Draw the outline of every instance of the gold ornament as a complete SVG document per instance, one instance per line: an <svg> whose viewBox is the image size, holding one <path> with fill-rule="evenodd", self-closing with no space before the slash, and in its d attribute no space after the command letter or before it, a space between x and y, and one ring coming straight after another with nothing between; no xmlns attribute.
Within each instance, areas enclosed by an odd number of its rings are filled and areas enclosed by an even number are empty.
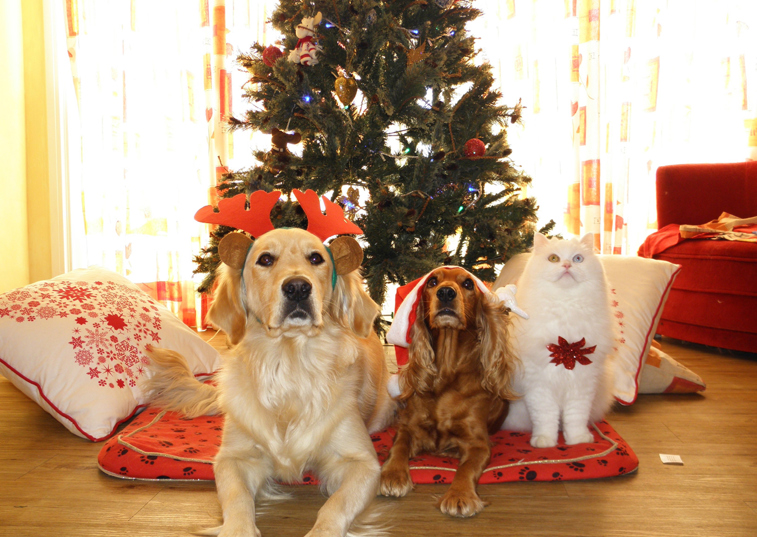
<svg viewBox="0 0 757 537"><path fill-rule="evenodd" d="M357 82L352 78L347 78L341 75L335 80L335 91L341 103L345 106L349 105L355 97L358 89Z"/></svg>

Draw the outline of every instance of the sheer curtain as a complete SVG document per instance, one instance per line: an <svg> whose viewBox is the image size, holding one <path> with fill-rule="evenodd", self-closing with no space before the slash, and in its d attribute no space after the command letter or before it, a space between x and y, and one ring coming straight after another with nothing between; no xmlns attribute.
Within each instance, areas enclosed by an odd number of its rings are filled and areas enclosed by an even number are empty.
<svg viewBox="0 0 757 537"><path fill-rule="evenodd" d="M485 12L470 30L478 36L482 56L494 65L506 105L523 102L523 124L508 127L513 162L531 175L541 223L554 219L563 234L593 233L601 252L632 254L655 225L654 177L658 165L684 162L738 161L757 156L757 2L746 0L458 0ZM206 240L207 230L192 219L196 209L215 200L214 183L227 167L236 171L251 164L253 146L270 147L270 137L238 130L232 137L222 123L227 115L242 116L249 104L239 99L248 78L233 61L255 41L267 45L277 39L267 21L275 1L243 0L57 0L65 3L67 41L73 101L69 127L71 201L74 254L78 266L100 264L129 277L171 308L189 325L199 325L203 307L194 291L192 259Z"/></svg>
<svg viewBox="0 0 757 537"><path fill-rule="evenodd" d="M541 208L539 214L542 223L554 219L563 234L594 233L596 246L604 253L634 254L646 235L656 229L655 192L655 169L664 164L757 160L757 3L752 0L502 0L474 3L487 13L478 32L482 51L496 67L506 103L515 103L522 97L524 128L507 130L514 150L511 158L534 178L531 190Z"/></svg>
<svg viewBox="0 0 757 537"><path fill-rule="evenodd" d="M246 79L234 62L237 53L266 38L266 6L254 0L65 0L67 43L75 112L69 115L69 150L74 262L76 266L101 265L126 276L171 309L189 326L200 326L204 307L195 293L193 258L207 238L207 229L193 220L195 211L213 199L215 181L230 163L237 167L252 157L248 139L237 140L243 147L235 158L234 139L226 130L222 121L233 111L233 100L238 99Z"/></svg>

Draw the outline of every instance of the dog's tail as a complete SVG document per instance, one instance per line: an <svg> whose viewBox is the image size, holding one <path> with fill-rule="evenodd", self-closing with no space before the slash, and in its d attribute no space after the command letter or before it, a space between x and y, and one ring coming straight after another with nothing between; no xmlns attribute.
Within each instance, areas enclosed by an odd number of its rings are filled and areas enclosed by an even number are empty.
<svg viewBox="0 0 757 537"><path fill-rule="evenodd" d="M146 349L151 362L148 368L152 375L141 383L141 387L151 404L169 410L179 412L190 418L206 415L213 415L222 413L218 402L218 389L213 385L203 383L196 379L183 356L171 350L154 348L150 346Z"/></svg>

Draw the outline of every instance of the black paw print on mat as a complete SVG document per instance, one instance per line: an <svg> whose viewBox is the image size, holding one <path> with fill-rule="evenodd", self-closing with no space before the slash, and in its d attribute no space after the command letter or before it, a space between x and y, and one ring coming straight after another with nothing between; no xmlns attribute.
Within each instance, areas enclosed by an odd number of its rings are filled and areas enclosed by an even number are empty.
<svg viewBox="0 0 757 537"><path fill-rule="evenodd" d="M607 467L606 466L608 465L608 461L603 459L600 459L596 461L599 465Z"/></svg>
<svg viewBox="0 0 757 537"><path fill-rule="evenodd" d="M447 481L446 477L445 477L440 474L435 474L437 475L434 475L432 479L433 479L434 483L446 483Z"/></svg>
<svg viewBox="0 0 757 537"><path fill-rule="evenodd" d="M185 467L183 470L183 474L186 478L187 477L194 475L196 471L195 468L191 467Z"/></svg>
<svg viewBox="0 0 757 537"><path fill-rule="evenodd" d="M537 471L533 470L526 466L522 468L519 472L519 480L531 481L535 480L537 476Z"/></svg>
<svg viewBox="0 0 757 537"><path fill-rule="evenodd" d="M144 456L140 456L140 461L145 464L150 465L154 465L155 461L159 458L158 457L154 455L150 455L146 456L142 455Z"/></svg>
<svg viewBox="0 0 757 537"><path fill-rule="evenodd" d="M584 464L580 462L572 462L574 463L569 463L567 464L568 468L572 469L573 471L582 473L585 469L585 464Z"/></svg>
<svg viewBox="0 0 757 537"><path fill-rule="evenodd" d="M553 480L557 481L561 481L563 476L558 472L553 472L552 477Z"/></svg>

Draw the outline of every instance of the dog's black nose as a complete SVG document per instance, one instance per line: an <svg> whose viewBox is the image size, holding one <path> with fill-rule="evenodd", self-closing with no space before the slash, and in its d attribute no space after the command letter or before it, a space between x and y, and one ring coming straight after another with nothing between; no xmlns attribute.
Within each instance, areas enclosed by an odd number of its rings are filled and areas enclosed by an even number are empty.
<svg viewBox="0 0 757 537"><path fill-rule="evenodd" d="M286 298L291 301L300 302L308 299L310 295L312 288L310 283L302 279L293 279L286 282L282 285L282 290Z"/></svg>
<svg viewBox="0 0 757 537"><path fill-rule="evenodd" d="M441 287L436 294L438 299L442 302L447 303L452 301L456 298L457 294L455 290L451 287Z"/></svg>

